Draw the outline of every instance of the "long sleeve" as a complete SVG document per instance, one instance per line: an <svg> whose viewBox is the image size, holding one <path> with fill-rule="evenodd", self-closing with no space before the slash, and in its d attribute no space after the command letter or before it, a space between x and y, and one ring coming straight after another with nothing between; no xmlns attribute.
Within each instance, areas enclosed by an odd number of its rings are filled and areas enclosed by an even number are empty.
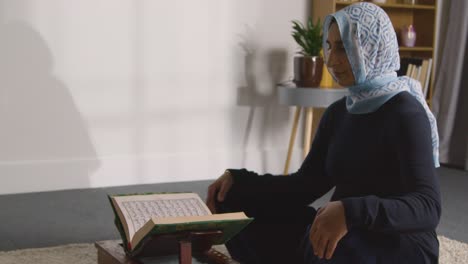
<svg viewBox="0 0 468 264"><path fill-rule="evenodd" d="M441 212L439 184L436 175L432 154L431 131L427 115L422 111L404 113L398 116L399 120L395 130L394 144L401 174L394 180L404 179L399 194L383 197L372 195L360 197L352 197L341 199L344 205L348 228L363 228L379 232L395 233L426 231L435 229L439 221Z"/></svg>
<svg viewBox="0 0 468 264"><path fill-rule="evenodd" d="M282 199L286 199L288 203L298 205L298 206L311 203L325 194L333 187L331 180L326 174L325 169L325 159L327 155L328 144L330 139L330 128L331 116L329 107L324 114L321 120L313 141L310 151L298 171L289 175L274 175L270 174L260 175L254 172L243 169L238 170L234 169L229 169L234 178L234 185L242 185L243 191L248 192L262 192L268 195L272 198L279 197Z"/></svg>

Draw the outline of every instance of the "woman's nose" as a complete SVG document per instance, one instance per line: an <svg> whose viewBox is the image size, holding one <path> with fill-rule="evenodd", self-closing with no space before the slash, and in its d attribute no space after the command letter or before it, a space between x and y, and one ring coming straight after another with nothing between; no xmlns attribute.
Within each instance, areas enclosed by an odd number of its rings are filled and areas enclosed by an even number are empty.
<svg viewBox="0 0 468 264"><path fill-rule="evenodd" d="M327 65L330 67L338 64L339 62L339 60L337 60L337 56L336 56L334 51L332 50L331 50L328 56L328 60Z"/></svg>

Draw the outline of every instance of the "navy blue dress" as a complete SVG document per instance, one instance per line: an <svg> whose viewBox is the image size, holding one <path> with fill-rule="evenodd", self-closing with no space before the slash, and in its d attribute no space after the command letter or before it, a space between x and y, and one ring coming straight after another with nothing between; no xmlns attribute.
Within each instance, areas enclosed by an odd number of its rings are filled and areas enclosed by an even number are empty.
<svg viewBox="0 0 468 264"><path fill-rule="evenodd" d="M268 174L261 175L245 170L230 169L234 183L224 202L218 204L220 211L243 211L257 220L227 244L228 248L233 256L243 263L437 263L439 246L435 230L440 218L441 211L440 192L432 155L431 129L427 115L420 103L410 93L402 92L392 98L372 114L351 114L347 112L344 98L331 105L324 113L309 153L298 171L285 177ZM326 261L317 259L308 240L308 229L315 216L315 210L308 205L329 191L335 187L331 201L343 201L348 229L348 233L339 243L332 260Z"/></svg>

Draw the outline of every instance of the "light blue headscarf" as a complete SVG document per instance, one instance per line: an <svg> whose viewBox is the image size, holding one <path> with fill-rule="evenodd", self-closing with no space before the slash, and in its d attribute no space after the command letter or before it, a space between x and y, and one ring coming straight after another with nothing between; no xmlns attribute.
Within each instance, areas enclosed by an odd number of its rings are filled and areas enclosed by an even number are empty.
<svg viewBox="0 0 468 264"><path fill-rule="evenodd" d="M422 104L430 121L432 138L433 154L435 167L439 167L439 141L436 121L426 102L419 81L405 76L398 78L396 72L400 67L400 60L396 35L392 24L388 16L383 9L372 3L362 2L350 5L339 11L326 17L323 26L323 48L326 62L328 61L327 44L328 30L333 19L336 20L345 49L356 81L355 85L348 87L349 93L346 99L346 106L349 113L356 114L361 114L374 112L387 101L400 92L407 91L411 94Z"/></svg>

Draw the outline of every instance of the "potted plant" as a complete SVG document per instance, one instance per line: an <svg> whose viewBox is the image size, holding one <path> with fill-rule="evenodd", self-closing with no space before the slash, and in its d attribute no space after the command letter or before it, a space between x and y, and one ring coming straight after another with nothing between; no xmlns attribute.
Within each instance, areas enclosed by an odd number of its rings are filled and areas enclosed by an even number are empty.
<svg viewBox="0 0 468 264"><path fill-rule="evenodd" d="M322 47L322 32L320 20L318 18L317 23L313 23L311 18L309 18L305 26L299 21L296 20L292 21L293 27L292 36L301 49L298 53L302 55L294 57L294 80L293 80L297 87L319 87L322 78L323 62L323 58L320 54Z"/></svg>

